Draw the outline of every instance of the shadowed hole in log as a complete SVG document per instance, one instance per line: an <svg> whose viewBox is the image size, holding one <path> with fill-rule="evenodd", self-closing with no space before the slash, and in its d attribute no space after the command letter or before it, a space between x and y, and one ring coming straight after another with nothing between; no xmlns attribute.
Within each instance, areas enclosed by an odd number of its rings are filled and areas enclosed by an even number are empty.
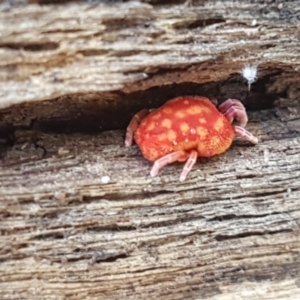
<svg viewBox="0 0 300 300"><path fill-rule="evenodd" d="M90 133L109 130L120 129L125 129L135 113L143 109L157 108L172 98L182 95L204 95L209 98L217 98L220 103L229 98L229 93L223 94L219 89L217 83L205 84L201 85L194 83L187 82L187 83L167 85L169 86L153 87L145 91L126 94L115 93L115 101L104 101L106 95L101 96L101 94L89 94L89 100L85 101L79 100L77 105L73 104L77 102L71 97L57 99L55 105L52 101L48 103L34 103L35 106L34 111L39 116L32 116L35 120L31 128L43 132L53 132L66 133L81 132ZM231 94L231 98L241 99L245 105L255 110L271 108L276 97L275 95L265 95L264 84L257 83L253 85L252 91L242 93L238 92ZM49 117L46 113L45 105L53 105L57 107L57 111L65 112L63 116ZM30 105L24 104L20 110L28 119L33 110ZM224 84L232 84L232 82L224 82ZM82 99L85 95L77 95Z"/></svg>
<svg viewBox="0 0 300 300"><path fill-rule="evenodd" d="M283 70L279 68L265 70L263 75L256 82L252 84L250 91L240 74L232 74L225 80L218 82L211 82L203 84L199 84L191 82L186 82L161 86L155 86L145 90L131 93L115 92L77 94L59 97L55 100L29 103L24 103L11 108L3 109L0 113L0 120L8 119L7 114L19 119L17 121L11 120L11 124L7 121L0 125L0 129L1 147L0 151L1 157L5 156L8 148L14 144L14 139L8 138L1 133L8 132L2 128L9 128L10 136L14 136L15 130L21 129L39 131L37 132L78 133L93 134L103 131L120 129L124 130L135 113L143 109L157 108L169 100L175 97L185 95L202 95L211 99L213 98L218 99L219 104L229 98L241 99L248 111L266 109L272 108L277 97L286 97L285 90L279 94L267 94L267 86L274 81L274 77L282 76ZM149 74L161 76L170 72L185 71L178 68L174 70L161 69L149 71ZM11 125L17 122L17 126Z"/></svg>
<svg viewBox="0 0 300 300"><path fill-rule="evenodd" d="M59 43L51 42L46 42L42 43L26 43L28 44L22 43L4 43L0 44L0 47L5 48L9 48L15 50L22 50L34 52L41 51L48 51L57 49L59 47Z"/></svg>

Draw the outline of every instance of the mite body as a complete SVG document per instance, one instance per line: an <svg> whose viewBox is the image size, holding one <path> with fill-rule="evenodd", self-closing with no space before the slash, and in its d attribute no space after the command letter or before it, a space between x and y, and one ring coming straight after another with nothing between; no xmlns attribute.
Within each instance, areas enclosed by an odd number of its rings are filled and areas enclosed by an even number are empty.
<svg viewBox="0 0 300 300"><path fill-rule="evenodd" d="M129 147L134 139L141 150L145 158L155 162L151 171L151 176L156 176L161 168L170 163L177 161L187 161L180 176L180 180L183 181L195 163L198 157L210 157L222 153L228 149L232 143L235 135L238 135L254 144L258 142L257 138L243 128L247 123L248 119L244 107L240 101L231 99L227 100L217 109L215 105L208 99L204 97L194 96L185 96L172 99L156 110L150 113L149 111L143 110L134 116L127 129L125 145ZM238 121L240 126L235 126L231 124L234 119Z"/></svg>

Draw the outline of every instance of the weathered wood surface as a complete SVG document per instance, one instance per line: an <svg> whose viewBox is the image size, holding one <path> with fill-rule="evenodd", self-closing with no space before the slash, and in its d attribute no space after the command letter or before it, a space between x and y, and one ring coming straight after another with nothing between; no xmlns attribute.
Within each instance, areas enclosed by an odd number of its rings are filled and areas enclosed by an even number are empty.
<svg viewBox="0 0 300 300"><path fill-rule="evenodd" d="M91 5L42 6L0 7L0 191L0 290L2 299L149 299L296 299L300 292L300 181L299 34L299 1L270 5L233 1L193 1L194 5L172 5L158 6L137 2ZM181 164L170 165L156 178L149 178L150 163L143 159L136 145L129 149L123 147L124 128L131 116L138 108L155 106L178 94L203 94L223 100L228 97L238 97L250 108L269 108L264 111L250 112L249 130L259 137L260 143L254 147L238 142L225 154L208 160L200 160L184 184L178 182ZM246 84L238 73L245 64L259 64L259 78L249 93ZM290 98L272 108L274 100L280 96ZM100 129L123 129L99 133ZM107 184L103 181L107 175L111 179Z"/></svg>
<svg viewBox="0 0 300 300"><path fill-rule="evenodd" d="M137 2L90 5L42 6L29 5L8 9L5 5L0 12L0 78L2 83L0 107L4 108L14 103L52 99L70 94L115 91L121 91L127 93L144 90L154 87L186 82L207 83L227 80L230 75L238 73L245 64L259 64L260 77L270 76L265 93L287 93L288 98L292 95L298 82L294 76L298 74L300 65L299 42L299 1L268 5L247 1L193 1L195 5L153 5Z"/></svg>
<svg viewBox="0 0 300 300"><path fill-rule="evenodd" d="M126 150L123 145L124 131L113 131L91 135L77 134L50 134L28 131L17 131L14 145L5 156L1 168L0 202L1 206L1 242L0 289L5 299L33 299L119 299L125 297L131 299L295 299L295 295L300 295L300 222L300 164L299 107L288 110L283 108L250 114L251 122L248 127L261 141L255 148L238 142L224 155L199 162L184 184L179 184L180 164L166 167L160 176L153 179L149 177L150 164L142 158L136 146ZM100 180L105 176L110 176L110 182L106 184Z"/></svg>

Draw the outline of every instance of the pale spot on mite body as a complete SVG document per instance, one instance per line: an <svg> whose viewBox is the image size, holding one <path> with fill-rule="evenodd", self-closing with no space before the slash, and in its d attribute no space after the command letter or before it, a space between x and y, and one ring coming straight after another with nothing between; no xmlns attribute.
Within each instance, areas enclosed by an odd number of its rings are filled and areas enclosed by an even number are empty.
<svg viewBox="0 0 300 300"><path fill-rule="evenodd" d="M217 131L219 131L224 127L224 123L222 118L218 118L218 120L216 121L214 125L214 129Z"/></svg>
<svg viewBox="0 0 300 300"><path fill-rule="evenodd" d="M169 130L167 134L167 137L169 141L173 141L176 140L177 136L176 132L173 130Z"/></svg>
<svg viewBox="0 0 300 300"><path fill-rule="evenodd" d="M203 108L199 106L193 106L189 107L187 110L186 108L186 112L190 115L194 115L199 114L203 112Z"/></svg>
<svg viewBox="0 0 300 300"><path fill-rule="evenodd" d="M166 133L161 133L163 134L159 134L157 138L159 141L163 141L166 140Z"/></svg>
<svg viewBox="0 0 300 300"><path fill-rule="evenodd" d="M203 124L207 123L206 119L204 118L199 118L199 123Z"/></svg>
<svg viewBox="0 0 300 300"><path fill-rule="evenodd" d="M201 139L205 138L208 134L208 132L206 128L199 126L198 126L196 130L197 132L197 133Z"/></svg>
<svg viewBox="0 0 300 300"><path fill-rule="evenodd" d="M156 113L158 114L155 114L151 116L153 118L151 119L158 120L162 118L162 117L161 113Z"/></svg>
<svg viewBox="0 0 300 300"><path fill-rule="evenodd" d="M206 151L207 150L207 146L204 144L199 143L197 146L197 151L200 153L202 153Z"/></svg>
<svg viewBox="0 0 300 300"><path fill-rule="evenodd" d="M164 119L162 122L162 126L168 129L170 129L172 125L172 123L170 119Z"/></svg>
<svg viewBox="0 0 300 300"><path fill-rule="evenodd" d="M146 128L147 131L150 131L154 129L155 128L155 124L156 123L152 122L148 124Z"/></svg>
<svg viewBox="0 0 300 300"><path fill-rule="evenodd" d="M220 139L218 137L214 136L215 137L211 137L210 142L213 146L217 146L217 148L220 144Z"/></svg>
<svg viewBox="0 0 300 300"><path fill-rule="evenodd" d="M180 129L183 133L187 133L185 132L189 131L189 125L185 122L184 122L180 124Z"/></svg>
<svg viewBox="0 0 300 300"><path fill-rule="evenodd" d="M212 112L211 108L204 106L202 109L203 113L207 114L211 114L213 111Z"/></svg>
<svg viewBox="0 0 300 300"><path fill-rule="evenodd" d="M184 103L186 105L190 104L189 103L189 101L188 100L184 100L183 104Z"/></svg>
<svg viewBox="0 0 300 300"><path fill-rule="evenodd" d="M180 110L176 112L175 115L176 118L183 119L185 116L186 118L186 113L182 111L181 112Z"/></svg>
<svg viewBox="0 0 300 300"><path fill-rule="evenodd" d="M162 110L162 111L167 114L172 114L173 113L173 109L168 107L167 107Z"/></svg>

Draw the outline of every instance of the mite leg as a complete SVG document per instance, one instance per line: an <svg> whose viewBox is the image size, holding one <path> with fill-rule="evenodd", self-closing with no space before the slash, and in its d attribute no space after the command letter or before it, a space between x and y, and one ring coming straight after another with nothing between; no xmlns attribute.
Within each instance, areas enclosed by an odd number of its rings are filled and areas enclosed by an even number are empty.
<svg viewBox="0 0 300 300"><path fill-rule="evenodd" d="M134 132L137 128L141 121L149 114L149 110L145 109L141 110L141 111L134 115L129 124L126 131L125 144L127 147L132 145L133 140L133 136Z"/></svg>
<svg viewBox="0 0 300 300"><path fill-rule="evenodd" d="M186 177L193 167L197 160L198 155L196 150L192 150L189 154L189 156L185 164L181 174L180 177L180 181L184 181L186 178Z"/></svg>
<svg viewBox="0 0 300 300"><path fill-rule="evenodd" d="M252 144L256 144L258 143L258 139L249 132L242 127L238 126L234 126L234 128L235 134L239 136L245 140L246 140L252 143Z"/></svg>
<svg viewBox="0 0 300 300"><path fill-rule="evenodd" d="M240 124L239 124L241 127L245 127L248 121L248 118L245 109L244 105L238 100L232 99L228 99L218 107L219 111L227 118L230 123L232 123L234 119L237 119Z"/></svg>
<svg viewBox="0 0 300 300"><path fill-rule="evenodd" d="M155 162L151 170L150 175L153 177L157 175L162 168L168 164L181 160L185 159L188 155L185 151L177 151L166 155L155 161Z"/></svg>

